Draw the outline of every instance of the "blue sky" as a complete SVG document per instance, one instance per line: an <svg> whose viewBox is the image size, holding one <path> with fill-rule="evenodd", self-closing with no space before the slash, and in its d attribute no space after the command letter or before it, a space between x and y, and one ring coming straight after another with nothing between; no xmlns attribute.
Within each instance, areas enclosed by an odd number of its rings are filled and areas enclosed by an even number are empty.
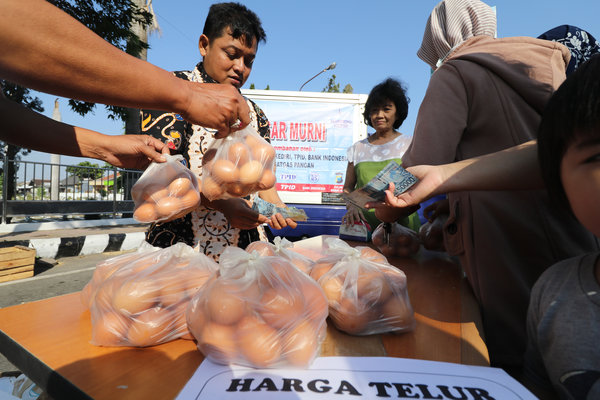
<svg viewBox="0 0 600 400"><path fill-rule="evenodd" d="M267 42L260 45L251 75L244 88L254 83L257 89L264 89L268 84L271 90L297 90L304 82L334 61L338 64L334 70L325 72L305 86L303 90L321 92L332 73L342 88L348 83L354 88L354 93L368 93L373 86L388 77L394 77L405 83L411 100L408 117L400 129L404 134L412 134L418 108L426 90L430 74L429 67L416 56L428 16L439 0L373 0L369 1L345 0L240 0L258 15L267 34ZM162 33L150 35L148 61L167 70L191 69L200 59L197 44L209 6L212 2L192 0L154 0L153 5ZM486 3L497 8L498 36L536 36L553 27L564 24L576 25L587 30L600 40L600 0L573 0L569 2L554 0L497 0ZM124 128L121 122L108 120L103 106L98 105L94 114L82 118L69 111L66 99L59 99L63 122L110 134L121 134ZM44 103L45 115L51 116L55 97L37 93ZM34 152L25 160L49 162L50 155ZM84 159L63 156L62 162L78 163Z"/></svg>

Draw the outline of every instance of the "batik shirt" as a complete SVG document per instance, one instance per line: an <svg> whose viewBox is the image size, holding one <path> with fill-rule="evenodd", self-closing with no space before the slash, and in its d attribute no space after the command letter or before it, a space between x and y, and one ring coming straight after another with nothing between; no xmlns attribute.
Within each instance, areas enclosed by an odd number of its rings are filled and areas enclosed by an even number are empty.
<svg viewBox="0 0 600 400"><path fill-rule="evenodd" d="M263 226L249 230L242 230L231 227L224 215L220 212L200 205L193 211L181 218L169 222L152 224L146 235L146 241L155 246L165 248L182 241L217 261L219 256L226 246L232 245L244 248L251 242L260 240L267 241ZM202 160L204 154L214 141L215 130L186 122L178 114L152 110L141 110L141 127L142 133L148 134L168 143L172 154L182 154L189 168L200 180L202 177ZM270 141L270 132L268 120L262 110L250 100L246 99L251 112L251 124L265 140ZM201 62L191 71L179 71L173 73L179 78L194 82L209 83L218 83L205 72Z"/></svg>

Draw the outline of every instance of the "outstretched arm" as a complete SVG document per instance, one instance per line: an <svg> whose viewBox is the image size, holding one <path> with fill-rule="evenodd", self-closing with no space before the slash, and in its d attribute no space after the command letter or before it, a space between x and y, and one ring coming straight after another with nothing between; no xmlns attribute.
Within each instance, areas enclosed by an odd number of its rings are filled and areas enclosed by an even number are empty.
<svg viewBox="0 0 600 400"><path fill-rule="evenodd" d="M245 101L235 88L229 85L192 83L175 77L167 71L129 55L108 43L69 15L44 0L2 0L0 4L0 78L15 82L36 90L81 100L128 107L164 110L178 113L185 119L193 123L217 129L221 135L228 134L233 123L239 118L242 128L250 122L249 109Z"/></svg>

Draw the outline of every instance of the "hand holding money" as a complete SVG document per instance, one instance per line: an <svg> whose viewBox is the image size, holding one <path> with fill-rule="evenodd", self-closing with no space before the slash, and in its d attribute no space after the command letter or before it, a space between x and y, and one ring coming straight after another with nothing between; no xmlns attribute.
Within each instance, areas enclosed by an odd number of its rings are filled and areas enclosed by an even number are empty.
<svg viewBox="0 0 600 400"><path fill-rule="evenodd" d="M308 218L304 210L293 207L279 207L256 196L252 205L252 209L260 214L265 216L269 218L278 213L282 215L284 218L288 218L297 221L307 221Z"/></svg>

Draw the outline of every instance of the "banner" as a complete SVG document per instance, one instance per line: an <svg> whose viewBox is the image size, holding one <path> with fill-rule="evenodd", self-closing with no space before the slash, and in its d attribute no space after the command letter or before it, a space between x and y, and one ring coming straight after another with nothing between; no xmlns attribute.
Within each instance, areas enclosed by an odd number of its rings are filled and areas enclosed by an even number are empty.
<svg viewBox="0 0 600 400"><path fill-rule="evenodd" d="M277 190L293 192L319 192L338 193L342 192L347 164L346 150L353 144L354 120L354 104L321 103L293 101L275 101L253 100L262 108L270 122L271 134L271 143L276 150Z"/></svg>

